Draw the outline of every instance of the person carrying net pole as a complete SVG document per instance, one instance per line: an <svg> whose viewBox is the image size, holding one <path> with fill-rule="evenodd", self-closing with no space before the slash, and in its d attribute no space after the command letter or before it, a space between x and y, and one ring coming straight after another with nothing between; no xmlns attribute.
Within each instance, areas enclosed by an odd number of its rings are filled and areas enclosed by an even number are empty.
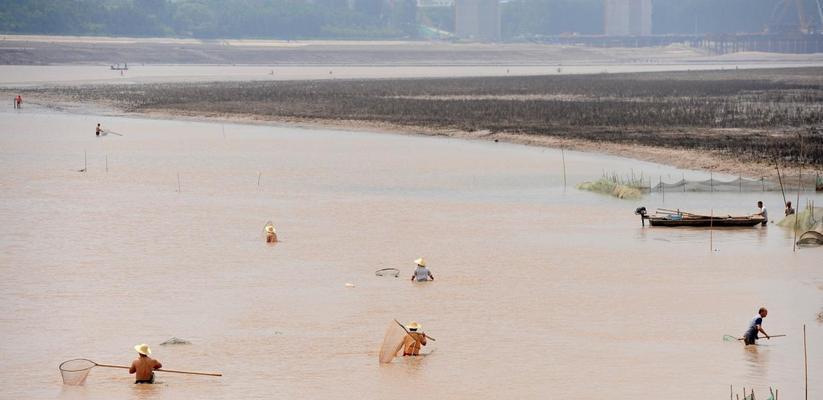
<svg viewBox="0 0 823 400"><path fill-rule="evenodd" d="M158 361L149 357L151 350L147 344L140 344L133 347L138 353L138 358L134 360L129 370L129 374L135 374L135 384L153 384L155 378L154 371L162 368L162 364Z"/></svg>

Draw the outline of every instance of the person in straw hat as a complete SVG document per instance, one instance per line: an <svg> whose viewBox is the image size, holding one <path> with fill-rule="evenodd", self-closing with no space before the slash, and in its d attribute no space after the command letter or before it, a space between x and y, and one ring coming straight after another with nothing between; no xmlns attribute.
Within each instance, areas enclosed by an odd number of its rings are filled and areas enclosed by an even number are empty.
<svg viewBox="0 0 823 400"><path fill-rule="evenodd" d="M266 239L267 243L273 243L277 242L277 237L275 228L272 223L268 223L265 227L265 229Z"/></svg>
<svg viewBox="0 0 823 400"><path fill-rule="evenodd" d="M417 266L411 278L411 281L423 281L434 280L434 277L430 271L426 266L426 262L423 258L419 258L414 261Z"/></svg>
<svg viewBox="0 0 823 400"><path fill-rule="evenodd" d="M129 370L129 374L136 374L135 379L135 384L154 384L154 370L162 369L162 364L158 361L149 357L151 350L147 344L140 344L133 347L138 352L139 356L136 360L134 360Z"/></svg>
<svg viewBox="0 0 823 400"><path fill-rule="evenodd" d="M422 330L422 325L417 322L412 322L405 326L408 331L403 344L403 356L418 356L422 346L427 345L427 336Z"/></svg>

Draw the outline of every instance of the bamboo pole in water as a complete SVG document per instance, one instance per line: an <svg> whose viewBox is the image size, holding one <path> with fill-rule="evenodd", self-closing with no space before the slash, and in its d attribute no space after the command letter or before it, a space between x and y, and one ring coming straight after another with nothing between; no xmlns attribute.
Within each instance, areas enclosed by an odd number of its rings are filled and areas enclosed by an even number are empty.
<svg viewBox="0 0 823 400"><path fill-rule="evenodd" d="M181 181L179 171L177 174L178 192L179 194L181 191Z"/></svg>
<svg viewBox="0 0 823 400"><path fill-rule="evenodd" d="M85 173L87 170L87 153L85 149L84 152L84 167L83 172Z"/></svg>
<svg viewBox="0 0 823 400"><path fill-rule="evenodd" d="M563 175L564 193L566 190L567 185L566 170L564 150L561 146L561 155L563 171Z"/></svg>
<svg viewBox="0 0 823 400"><path fill-rule="evenodd" d="M803 334L804 342L803 340L804 348L804 369L805 395L805 399L808 400L808 368L807 355L806 332L806 326L804 323L803 328Z"/></svg>
<svg viewBox="0 0 823 400"><path fill-rule="evenodd" d="M798 184L797 201L795 206L799 207L800 202L799 202L801 187L802 189L802 179L801 181L802 173L802 162L803 142L803 138L801 134L798 134L800 138L800 143L799 156L800 160L799 167ZM797 213L795 213L794 235L793 246L793 252L796 252L797 236L798 225L799 219Z"/></svg>
<svg viewBox="0 0 823 400"><path fill-rule="evenodd" d="M710 253L713 253L714 250L713 245L713 209L711 209L710 222Z"/></svg>
<svg viewBox="0 0 823 400"><path fill-rule="evenodd" d="M257 185L258 191L260 187L261 173L259 170L258 173Z"/></svg>

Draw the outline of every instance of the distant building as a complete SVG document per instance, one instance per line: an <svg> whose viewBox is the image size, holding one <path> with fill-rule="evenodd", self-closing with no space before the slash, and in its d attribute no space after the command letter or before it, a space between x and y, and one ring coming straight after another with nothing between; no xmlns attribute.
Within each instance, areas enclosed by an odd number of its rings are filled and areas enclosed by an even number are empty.
<svg viewBox="0 0 823 400"><path fill-rule="evenodd" d="M610 36L639 36L650 35L652 32L652 0L604 0L604 34Z"/></svg>
<svg viewBox="0 0 823 400"><path fill-rule="evenodd" d="M455 14L455 31L457 37L482 41L499 41L501 32L500 25L501 20L499 0L454 0Z"/></svg>

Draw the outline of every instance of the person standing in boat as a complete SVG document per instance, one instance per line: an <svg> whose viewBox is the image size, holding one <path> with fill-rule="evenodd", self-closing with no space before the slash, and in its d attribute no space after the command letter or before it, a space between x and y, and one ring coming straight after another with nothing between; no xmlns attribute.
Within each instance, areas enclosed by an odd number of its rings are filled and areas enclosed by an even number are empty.
<svg viewBox="0 0 823 400"><path fill-rule="evenodd" d="M133 347L139 354L138 358L134 360L129 370L129 374L135 374L135 384L154 384L154 370L162 369L162 364L158 361L149 357L151 350L147 344L140 344Z"/></svg>
<svg viewBox="0 0 823 400"><path fill-rule="evenodd" d="M757 216L758 215L763 217L764 219L761 225L765 226L767 224L768 220L768 214L767 210L762 201L758 201L757 204L758 212L754 213L753 215Z"/></svg>
<svg viewBox="0 0 823 400"><path fill-rule="evenodd" d="M758 338L758 333L762 333L768 340L771 337L763 330L762 325L763 319L767 317L768 312L765 307L761 307L759 310L757 315L752 319L746 332L744 333L743 338L745 345L755 345Z"/></svg>
<svg viewBox="0 0 823 400"><path fill-rule="evenodd" d="M403 348L403 356L418 356L422 347L427 345L427 336L422 330L422 325L416 322L412 322L406 326L408 333L404 340L402 348Z"/></svg>
<svg viewBox="0 0 823 400"><path fill-rule="evenodd" d="M417 266L411 278L411 281L416 281L420 282L425 281L434 280L434 276L426 266L426 262L423 258L419 258L414 262Z"/></svg>

